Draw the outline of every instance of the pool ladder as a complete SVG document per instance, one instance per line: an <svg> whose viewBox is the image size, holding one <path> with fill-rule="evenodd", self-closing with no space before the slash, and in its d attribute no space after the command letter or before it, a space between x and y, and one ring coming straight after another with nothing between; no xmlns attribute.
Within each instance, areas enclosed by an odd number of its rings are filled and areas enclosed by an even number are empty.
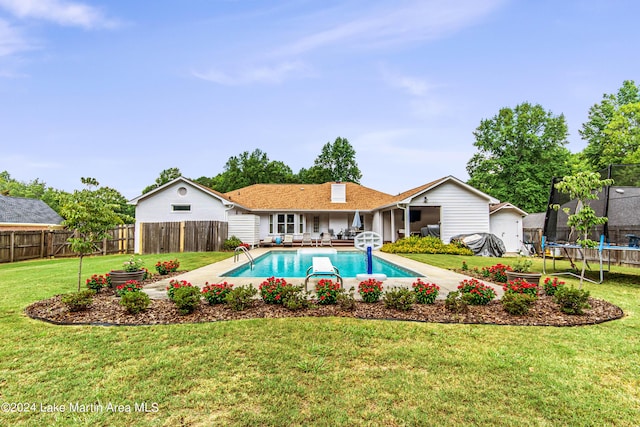
<svg viewBox="0 0 640 427"><path fill-rule="evenodd" d="M244 252L244 253L247 257L249 259L251 268L253 269L254 265L254 260L248 249L244 246L239 246L235 248L234 253L234 262L238 262L237 261L240 255L240 252Z"/></svg>

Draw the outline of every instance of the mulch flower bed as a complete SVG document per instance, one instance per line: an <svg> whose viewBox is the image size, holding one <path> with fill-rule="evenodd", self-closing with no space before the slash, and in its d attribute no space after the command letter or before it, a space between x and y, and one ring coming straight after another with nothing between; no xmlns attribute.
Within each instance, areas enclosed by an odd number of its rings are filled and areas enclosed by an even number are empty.
<svg viewBox="0 0 640 427"><path fill-rule="evenodd" d="M146 325L207 322L263 318L309 317L341 317L429 322L440 323L457 323L537 326L573 326L595 324L621 318L624 314L620 308L603 300L589 298L590 308L582 315L570 315L562 313L550 297L543 295L534 303L527 315L521 316L510 315L504 310L500 301L493 301L485 306L469 306L469 312L460 314L452 313L446 309L442 300L438 300L432 305L414 304L411 311L400 311L386 308L382 302L372 303L357 302L354 311L342 311L338 305L314 305L310 308L292 312L280 305L268 304L256 299L251 307L243 311L234 311L225 305L209 305L203 301L194 313L187 315L179 315L175 305L167 300L153 300L147 311L135 315L129 314L119 304L120 300L111 289L103 289L95 298L88 310L77 312L70 312L62 302L59 295L30 305L24 310L29 317L57 324L120 325Z"/></svg>

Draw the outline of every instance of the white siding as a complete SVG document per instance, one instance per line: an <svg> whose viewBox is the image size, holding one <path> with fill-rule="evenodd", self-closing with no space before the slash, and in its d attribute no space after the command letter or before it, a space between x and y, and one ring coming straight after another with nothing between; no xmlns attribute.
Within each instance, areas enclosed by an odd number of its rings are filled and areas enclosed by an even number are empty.
<svg viewBox="0 0 640 427"><path fill-rule="evenodd" d="M141 223L160 222L203 221L226 221L226 209L221 200L183 181L179 181L150 196L139 201L136 207L135 251L141 251L141 243L139 239ZM172 205L191 205L191 211L173 211ZM187 192L179 192L182 187Z"/></svg>
<svg viewBox="0 0 640 427"><path fill-rule="evenodd" d="M440 206L441 238L443 242L448 243L452 236L459 234L482 233L486 233L490 232L489 210L489 200L479 195L469 191L454 182L448 181L426 193L428 197L428 201L425 205L424 200L425 193L412 200L412 204L424 206Z"/></svg>
<svg viewBox="0 0 640 427"><path fill-rule="evenodd" d="M501 210L491 215L490 220L491 232L502 240L505 246L507 252L519 252L521 245L523 233L522 226L522 216L518 213L511 210Z"/></svg>
<svg viewBox="0 0 640 427"><path fill-rule="evenodd" d="M234 236L238 238L243 242L251 245L252 247L258 245L260 241L260 216L248 214L246 215L230 215L227 220L228 222L228 233L229 237Z"/></svg>

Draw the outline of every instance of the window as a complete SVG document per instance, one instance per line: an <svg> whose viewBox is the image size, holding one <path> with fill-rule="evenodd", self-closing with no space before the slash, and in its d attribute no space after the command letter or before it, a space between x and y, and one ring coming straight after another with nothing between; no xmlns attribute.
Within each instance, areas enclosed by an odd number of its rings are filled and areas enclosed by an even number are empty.
<svg viewBox="0 0 640 427"><path fill-rule="evenodd" d="M276 233L281 234L293 234L295 231L295 214L275 214L276 220Z"/></svg>
<svg viewBox="0 0 640 427"><path fill-rule="evenodd" d="M301 235L304 231L304 217L301 213L299 216L299 232Z"/></svg>
<svg viewBox="0 0 640 427"><path fill-rule="evenodd" d="M182 212L191 211L191 205L189 204L182 204L178 205L172 205L172 210L175 212Z"/></svg>
<svg viewBox="0 0 640 427"><path fill-rule="evenodd" d="M319 223L320 225L320 220L319 216L314 216L313 219L313 231L314 233L318 233L320 228Z"/></svg>

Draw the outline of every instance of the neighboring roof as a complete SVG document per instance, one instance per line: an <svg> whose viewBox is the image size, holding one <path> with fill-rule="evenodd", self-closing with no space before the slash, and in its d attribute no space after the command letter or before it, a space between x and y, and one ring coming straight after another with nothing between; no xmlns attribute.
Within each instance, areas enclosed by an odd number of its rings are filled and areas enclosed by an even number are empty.
<svg viewBox="0 0 640 427"><path fill-rule="evenodd" d="M210 188L191 180L181 176L154 189L133 199L132 199L127 203L131 204L136 205L138 202L164 190L165 188L169 187L178 182L182 182L197 188L211 196L221 200L225 204L229 205L233 203L223 194Z"/></svg>
<svg viewBox="0 0 640 427"><path fill-rule="evenodd" d="M17 197L13 197L0 195L0 223L35 224L58 225L62 223L64 219L58 214L42 200Z"/></svg>
<svg viewBox="0 0 640 427"><path fill-rule="evenodd" d="M500 211L503 210L514 210L519 214L523 216L527 216L527 213L519 208L507 202L503 202L503 203L494 204L490 205L490 215Z"/></svg>
<svg viewBox="0 0 640 427"><path fill-rule="evenodd" d="M356 210L369 211L393 201L394 197L388 194L357 184L349 182L341 183L346 185L346 202L340 203L331 203L332 181L321 184L256 184L226 193L224 194L230 201L241 204L253 210L264 211L284 210L293 211L330 211L343 210L352 211Z"/></svg>
<svg viewBox="0 0 640 427"><path fill-rule="evenodd" d="M544 229L544 224L546 212L540 213L532 213L527 215L523 220L523 229Z"/></svg>

